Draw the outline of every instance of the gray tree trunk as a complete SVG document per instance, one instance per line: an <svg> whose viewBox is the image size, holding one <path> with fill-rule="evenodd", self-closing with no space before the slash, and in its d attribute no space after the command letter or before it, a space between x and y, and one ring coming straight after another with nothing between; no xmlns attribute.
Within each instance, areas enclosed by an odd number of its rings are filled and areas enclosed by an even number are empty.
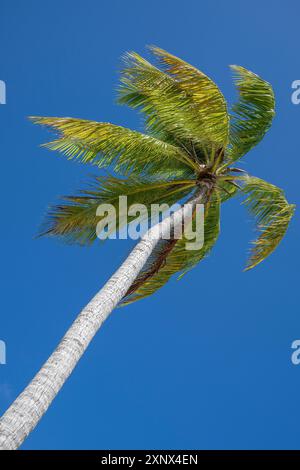
<svg viewBox="0 0 300 470"><path fill-rule="evenodd" d="M159 240L170 230L170 226L175 227L182 223L182 217L189 213L188 203L160 223L149 229L117 271L81 312L69 329L55 350L30 383L7 410L0 420L0 450L13 450L18 448L37 424L47 410L53 400L73 370L94 336L102 324L126 293L146 262ZM198 194L189 202L194 206L198 203L204 203L210 185L203 184Z"/></svg>

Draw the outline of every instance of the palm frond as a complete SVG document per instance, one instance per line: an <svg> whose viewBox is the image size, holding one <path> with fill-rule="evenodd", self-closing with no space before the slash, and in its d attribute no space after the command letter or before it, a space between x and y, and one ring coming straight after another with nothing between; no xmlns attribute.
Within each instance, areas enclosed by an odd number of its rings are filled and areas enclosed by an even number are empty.
<svg viewBox="0 0 300 470"><path fill-rule="evenodd" d="M216 85L199 71L197 77L197 95L195 92L196 86L194 77L194 88L189 88L187 83L183 83L173 76L162 71L135 53L130 53L125 56L125 66L122 72L121 79L122 84L119 90L119 103L128 105L133 108L141 110L147 116L146 125L150 132L168 142L182 144L188 151L192 159L195 158L204 162L207 154L213 146L216 150L226 142L226 129L228 129L228 119L224 101ZM213 119L216 126L213 130ZM196 77L196 68L194 73Z"/></svg>
<svg viewBox="0 0 300 470"><path fill-rule="evenodd" d="M181 273L179 277L180 278L201 261L210 251L218 238L220 227L220 201L216 192L205 206L204 233L204 244L202 248L198 250L187 250L186 247L187 240L184 236L179 239L161 240L150 257L144 268L140 273L122 301L121 305L128 304L149 296L155 292L168 282L171 276L177 273Z"/></svg>
<svg viewBox="0 0 300 470"><path fill-rule="evenodd" d="M154 55L158 57L166 72L171 75L175 79L179 86L190 98L194 108L198 115L199 131L199 135L207 135L217 146L222 147L227 145L229 130L229 118L227 110L227 104L223 95L217 85L207 76L202 72L193 66L179 58L158 47L152 46L151 49Z"/></svg>
<svg viewBox="0 0 300 470"><path fill-rule="evenodd" d="M220 180L217 184L217 188L222 203L230 199L239 193L239 187L234 184L231 182L224 180L225 181Z"/></svg>
<svg viewBox="0 0 300 470"><path fill-rule="evenodd" d="M166 143L156 138L116 125L72 118L44 117L32 117L32 122L49 127L59 133L59 138L43 146L62 153L70 159L77 159L84 163L91 163L100 167L112 167L116 172L127 175L128 173L139 174L146 172L158 172L167 171L171 174L175 172L183 174L192 174L193 166L182 150L174 146Z"/></svg>
<svg viewBox="0 0 300 470"><path fill-rule="evenodd" d="M294 213L295 206L288 203L282 190L279 188L259 178L249 176L244 178L245 184L242 191L248 196L244 202L249 209L252 215L256 218L257 228L260 233L259 237L253 242L253 247L246 268L248 270L256 266L274 251L282 239L285 234L291 219Z"/></svg>
<svg viewBox="0 0 300 470"><path fill-rule="evenodd" d="M107 177L98 177L94 179L89 189L80 191L78 195L74 196L65 196L61 204L51 207L49 211L46 219L41 229L41 235L52 235L60 237L65 241L69 243L77 243L83 245L92 243L97 237L96 228L102 217L96 214L97 208L102 204L111 204L115 210L116 216L116 231L120 230L126 223L130 223L133 217L126 217L125 209L119 208L119 196L127 196L127 206L129 207L133 204L144 204L148 210L149 217L151 215L150 204L161 204L165 203L171 205L188 195L192 190L195 185L195 181L191 180L186 180L170 179L167 181L160 181L147 178L138 178L131 176L126 179L121 179L111 176Z"/></svg>
<svg viewBox="0 0 300 470"><path fill-rule="evenodd" d="M237 160L258 144L270 127L275 113L275 100L272 86L267 82L252 72L240 66L231 66L234 72L234 80L239 92L239 100L232 108L233 115L231 120L230 133L230 142L227 157L228 161L232 162Z"/></svg>

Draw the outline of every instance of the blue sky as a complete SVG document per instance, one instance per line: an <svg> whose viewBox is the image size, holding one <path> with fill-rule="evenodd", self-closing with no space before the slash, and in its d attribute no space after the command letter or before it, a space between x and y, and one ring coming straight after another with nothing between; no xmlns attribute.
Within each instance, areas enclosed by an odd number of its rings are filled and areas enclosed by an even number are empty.
<svg viewBox="0 0 300 470"><path fill-rule="evenodd" d="M0 79L7 84L7 105L0 105L1 190L1 311L0 338L7 344L7 366L0 365L0 412L4 411L31 378L51 352L79 311L115 270L131 248L132 242L119 239L90 249L64 245L53 239L33 239L46 208L62 194L68 194L81 187L87 176L96 171L40 148L39 144L49 139L49 133L25 120L27 115L48 115L69 116L112 122L137 129L141 129L141 117L131 110L116 105L114 101L121 55L126 49L145 53L145 44L156 44L191 62L213 78L230 101L235 97L227 64L239 64L251 69L273 84L277 101L277 115L272 128L262 143L245 158L244 165L249 172L283 187L290 202L299 203L299 137L300 107L291 103L291 82L300 78L298 46L300 5L298 1L254 0L250 3L232 0L211 2L168 0L136 1L54 0L50 2L2 0L0 37L1 51ZM179 449L256 449L299 448L299 403L300 367L291 363L291 343L300 337L299 302L299 224L297 212L286 237L275 254L251 272L242 272L250 240L254 238L253 225L240 200L231 200L225 204L222 213L222 232L212 255L181 281L172 281L153 297L113 313L92 343L85 356L37 428L23 445L23 449Z"/></svg>

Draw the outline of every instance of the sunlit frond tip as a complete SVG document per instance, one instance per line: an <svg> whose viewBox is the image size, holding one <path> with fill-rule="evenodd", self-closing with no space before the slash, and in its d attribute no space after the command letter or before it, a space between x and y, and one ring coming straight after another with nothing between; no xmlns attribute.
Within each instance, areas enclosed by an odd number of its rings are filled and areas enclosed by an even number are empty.
<svg viewBox="0 0 300 470"><path fill-rule="evenodd" d="M288 203L281 189L261 179L254 177L246 177L243 190L247 197L244 203L249 209L256 219L258 232L259 231L260 235L253 243L253 247L251 251L250 256L245 269L248 270L256 266L274 251L282 239L286 232L290 221L294 213L295 205Z"/></svg>

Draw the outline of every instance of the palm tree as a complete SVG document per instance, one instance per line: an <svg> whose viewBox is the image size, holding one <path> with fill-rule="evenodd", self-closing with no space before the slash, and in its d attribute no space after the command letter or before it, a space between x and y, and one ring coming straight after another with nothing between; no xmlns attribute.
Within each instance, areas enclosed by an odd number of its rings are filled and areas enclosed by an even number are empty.
<svg viewBox="0 0 300 470"><path fill-rule="evenodd" d="M142 111L145 117L146 134L108 123L101 123L72 118L56 118L32 117L33 122L50 127L58 133L57 139L45 145L67 156L102 168L109 167L117 176L96 177L90 186L74 196L65 197L61 204L51 208L41 234L58 236L69 242L90 244L97 239L96 226L99 220L95 212L99 204L108 202L114 206L118 217L117 229L121 229L123 217L118 204L119 195L127 195L129 204L143 202L149 209L152 203L181 203L181 208L146 233L119 269L81 312L56 349L31 382L5 413L0 422L0 449L16 449L37 424L68 377L103 322L117 305L129 303L150 295L165 284L171 276L177 273L184 274L206 256L216 242L219 232L220 205L237 194L245 194L245 204L257 221L258 237L254 242L246 269L251 269L272 253L284 236L294 211L294 206L288 203L281 189L261 179L249 175L235 166L237 161L259 142L270 127L274 114L274 96L271 85L243 67L232 66L240 98L229 115L224 97L214 82L191 65L159 48L151 47L158 64L154 66L135 53L126 54L118 98L120 103ZM198 203L205 204L204 246L197 250L185 250L185 237L164 239L164 231L181 223L187 200L192 206L192 224Z"/></svg>

